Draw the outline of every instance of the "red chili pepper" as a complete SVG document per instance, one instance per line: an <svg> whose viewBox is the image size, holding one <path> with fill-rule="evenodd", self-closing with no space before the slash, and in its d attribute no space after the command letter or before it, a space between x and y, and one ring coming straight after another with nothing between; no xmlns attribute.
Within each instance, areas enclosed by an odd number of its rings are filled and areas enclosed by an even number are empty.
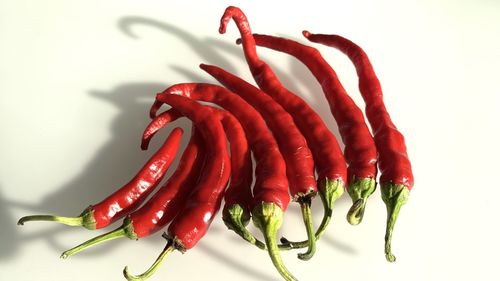
<svg viewBox="0 0 500 281"><path fill-rule="evenodd" d="M408 200L409 193L413 186L414 180L410 161L407 152L404 137L396 127L392 121L383 101L383 97L382 88L371 63L367 55L362 48L351 41L338 35L326 35L314 34L304 31L303 34L308 40L336 48L348 56L355 66L359 80L359 88L366 105L365 111L369 122L370 122L379 154L379 166L381 173L380 180L382 197L387 207L388 213L387 226L385 240L385 251L387 260L391 262L395 261L395 258L391 251L391 240L394 226L398 216L400 209Z"/></svg>
<svg viewBox="0 0 500 281"><path fill-rule="evenodd" d="M124 237L134 240L148 236L158 231L170 222L177 214L191 192L192 188L197 182L205 161L203 140L200 135L193 126L191 138L181 157L180 161L176 170L164 185L140 208L126 217L122 225L114 230L91 239L71 249L64 252L61 257L66 258L88 248L106 241ZM163 116L178 114L173 110L168 110Z"/></svg>
<svg viewBox="0 0 500 281"><path fill-rule="evenodd" d="M215 103L227 110L236 117L243 127L256 162L255 174L256 178L253 190L254 200L252 207L252 217L254 222L264 234L268 251L273 262L279 273L288 280L294 280L293 276L288 272L281 259L276 240L276 235L282 221L282 217L291 199L288 190L288 181L286 175L286 165L275 139L269 130L262 116L239 96L220 86L200 83L187 83L175 85L158 94L156 100L151 109L150 116L155 116L165 97L172 95L181 95L196 100ZM244 204L238 202L225 207L226 212L223 213L223 219L227 226L248 241L262 248L261 244L245 227L245 217L250 216L244 214L246 210ZM154 129L145 131L150 135L153 133ZM152 128L160 127L152 124Z"/></svg>
<svg viewBox="0 0 500 281"><path fill-rule="evenodd" d="M142 203L157 186L167 171L175 157L180 144L183 129L177 128L170 133L170 135L162 146L147 162L133 179L125 185L102 201L85 209L79 217L64 217L48 215L40 215L28 216L21 218L17 223L22 226L26 221L54 221L72 226L82 226L88 229L99 229L107 226L125 216L140 206Z"/></svg>
<svg viewBox="0 0 500 281"><path fill-rule="evenodd" d="M193 190L182 209L169 226L168 228L169 238L169 242L164 250L152 266L144 273L138 276L131 275L125 266L124 273L125 277L129 280L145 279L155 272L164 258L175 249L183 252L194 247L206 232L220 206L223 196L230 174L229 158L226 146L226 139L220 119L220 115L215 114L205 106L187 98L175 95L168 95L163 97L162 101L170 105L192 121L203 137L207 151L205 165L199 183Z"/></svg>
<svg viewBox="0 0 500 281"><path fill-rule="evenodd" d="M314 234L317 240L326 229L333 212L333 204L343 193L347 175L345 161L339 145L335 137L325 124L320 116L302 99L284 87L269 65L262 61L257 54L255 41L252 35L250 25L245 15L239 8L230 6L225 11L221 19L219 30L221 34L225 33L227 25L232 18L235 22L240 32L245 56L252 74L259 87L283 107L292 116L295 123L305 138L314 158L319 181L319 191L325 208L322 222L315 235L310 228L309 236L311 240ZM314 242L306 253L299 254L299 258L307 260L313 256L315 249Z"/></svg>
<svg viewBox="0 0 500 281"><path fill-rule="evenodd" d="M230 90L242 97L262 114L271 130L275 136L286 163L290 191L294 201L300 204L303 217L308 235L309 249L314 248L315 239L312 222L312 216L310 207L311 199L317 192L314 171L314 165L311 153L303 136L298 129L289 113L284 110L281 106L270 97L254 86L240 78L218 67L202 64L199 66L216 79Z"/></svg>
<svg viewBox="0 0 500 281"><path fill-rule="evenodd" d="M361 222L368 197L375 191L376 184L377 164L377 152L375 143L371 134L365 122L364 116L361 110L349 96L339 80L337 75L333 69L326 61L318 50L314 48L289 39L266 35L254 34L253 37L257 45L272 49L292 55L303 63L311 72L320 83L333 115L338 125L341 136L345 145L345 158L348 164L348 181L347 190L352 200L353 204L347 215L347 219L351 224L355 225Z"/></svg>
<svg viewBox="0 0 500 281"><path fill-rule="evenodd" d="M233 229L233 224L241 224L241 229L250 221L250 212L253 202L253 198L251 185L253 180L253 171L251 155L248 142L242 125L231 113L214 107L209 109L222 116L221 121L230 144L231 166L232 173L230 184L225 193L224 198L225 204L223 210L223 218L228 226ZM155 118L150 124L145 131L143 142L147 144L152 136L162 127L169 118L165 113L169 115L170 109ZM239 233L243 238L247 233ZM253 243L262 243L255 241L249 241ZM265 246L259 244L260 248ZM233 218L237 215L238 219ZM241 230L239 228L234 231ZM253 240L251 239L244 238L248 240Z"/></svg>
<svg viewBox="0 0 500 281"><path fill-rule="evenodd" d="M225 203L223 210L224 213L230 212L231 205L239 205L246 210L251 210L253 202L252 187L251 189L253 178L253 166L249 144L243 127L236 117L230 113L226 111L213 108L213 110L222 115L222 124L230 144L231 166L231 170L232 172L230 184L225 193L224 198ZM250 216L246 216L248 217L242 218L245 225L250 221ZM250 213L244 212L248 215Z"/></svg>

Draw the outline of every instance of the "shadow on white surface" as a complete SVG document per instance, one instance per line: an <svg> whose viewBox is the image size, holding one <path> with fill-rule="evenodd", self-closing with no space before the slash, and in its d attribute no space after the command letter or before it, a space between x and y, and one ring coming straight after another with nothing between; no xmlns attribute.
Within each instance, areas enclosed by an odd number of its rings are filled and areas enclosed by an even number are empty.
<svg viewBox="0 0 500 281"><path fill-rule="evenodd" d="M0 261L5 259L9 259L15 253L19 246L20 242L18 238L19 236L19 232L16 228L16 219L12 215L9 209L12 205L3 195L2 185L0 185L0 238L1 236L0 245Z"/></svg>
<svg viewBox="0 0 500 281"><path fill-rule="evenodd" d="M149 121L148 110L153 101L155 94L165 88L165 85L157 83L132 83L118 86L110 92L96 91L90 91L91 96L111 103L119 109L118 113L111 123L111 139L96 152L94 158L82 168L82 172L76 177L46 196L42 201L35 205L31 205L20 202L9 202L15 207L25 210L25 215L36 214L52 214L64 216L78 216L87 204L93 204L99 202L106 197L111 194L132 178L157 148L166 134L173 126L157 135L149 150L145 152L141 150L139 146L143 130ZM54 227L53 229L45 230L27 235L17 235L8 231L5 235L12 237L9 249L20 242L32 239L44 239L59 252L67 249L52 238L59 232L67 230L67 227ZM104 251L108 251L118 243L107 243L101 247L95 247L97 251L88 251L94 254ZM185 119L181 119L175 124L187 128L181 122L189 122ZM32 224L45 222L28 222L24 227L28 227ZM186 145L187 139L183 138L181 149ZM89 231L89 239L98 233ZM173 172L171 168L167 173L167 177ZM75 241L76 244L83 241ZM173 167L177 166L175 161Z"/></svg>
<svg viewBox="0 0 500 281"><path fill-rule="evenodd" d="M98 91L90 91L91 96L114 105L119 111L110 126L111 139L97 151L94 158L84 167L78 176L64 184L35 205L24 204L23 202L10 202L16 207L25 210L26 215L44 213L66 216L77 216L88 204L97 203L127 182L139 169L155 149L154 144L148 152L142 152L139 147L141 134L149 120L148 111L156 93L166 88L167 84L143 82L118 85L110 92ZM221 53L242 57L241 62L245 63L240 47L212 39L200 39L185 30L169 24L140 17L124 17L118 23L119 29L129 35L136 38L130 29L137 24L158 28L183 40L208 63L215 64L232 72L236 70ZM67 244L62 244L54 238L58 232L67 231L67 227L56 227L24 235L14 226L17 219L10 217L0 189L0 217L2 224L14 227L3 227L1 231L2 240L10 242L1 244L0 259L5 259L15 252L19 244L34 239L45 239L54 251L61 252L67 249ZM275 280L274 277L252 268L209 245L200 244L199 249L216 259L246 275L256 277L260 280ZM280 77L285 77L283 84L298 88L296 76L302 75L304 68L296 63L292 63L292 76L282 69L276 71ZM110 251L122 243L126 243L127 239L121 239L121 243L115 241L98 246L80 256L84 259ZM195 72L181 66L169 66L192 81L205 81L204 71ZM326 244L346 253L356 255L356 250L340 242L326 236L322 239ZM164 132L156 137L157 140L171 130L163 130ZM89 238L98 234L88 231ZM300 218L300 212L291 214ZM72 241L76 244L83 241ZM338 132L334 132L339 139ZM320 208L316 212L323 212ZM184 137L184 146L187 141ZM80 231L87 231L81 228Z"/></svg>
<svg viewBox="0 0 500 281"><path fill-rule="evenodd" d="M209 45L204 40L197 37L190 32L172 24L143 17L137 16L128 16L121 18L118 22L118 28L123 32L133 38L139 38L132 31L133 26L145 26L158 29L168 34L174 35L178 39L180 39L186 43L193 51L201 56L206 61L222 67L234 73L235 69L231 64L229 60Z"/></svg>

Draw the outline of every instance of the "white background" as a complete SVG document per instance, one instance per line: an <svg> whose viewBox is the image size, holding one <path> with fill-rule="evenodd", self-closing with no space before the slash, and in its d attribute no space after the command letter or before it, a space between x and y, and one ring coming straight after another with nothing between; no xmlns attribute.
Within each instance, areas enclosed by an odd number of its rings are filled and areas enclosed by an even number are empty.
<svg viewBox="0 0 500 281"><path fill-rule="evenodd" d="M498 247L498 160L500 91L498 85L498 69L500 62L500 2L492 0L458 1L307 1L296 4L283 1L201 1L184 1L180 4L169 1L2 1L0 8L0 280L124 280L120 270L128 264L133 272L144 270L165 245L160 233L137 242L124 239L113 241L65 260L58 259L61 252L103 231L91 231L48 223L31 223L21 227L15 223L23 215L43 213L78 215L88 204L95 203L129 180L151 153L139 150L140 135L148 122L147 112L156 93L174 83L196 81L215 82L197 67L200 62L215 64L252 81L240 48L233 43L239 37L234 22L229 25L227 35L218 35L219 18L228 4L238 5L247 14L254 32L285 36L304 42L301 30L343 35L360 44L370 56L384 88L386 104L396 124L405 136L415 175L415 185L408 204L403 207L394 235L393 249L398 259L393 265L385 261L383 250L385 210L378 191L370 198L363 224L353 227L346 222L345 215L350 205L347 193L337 204L333 222L326 235L318 244L318 252L310 262L299 261L293 253L282 253L287 266L301 280L485 280L497 275ZM151 280L280 280L267 255L241 241L217 217L209 232L196 247L185 254L174 253ZM270 63L287 86L305 98L324 118L332 130L337 130L319 86L303 65L286 55L259 48L259 54ZM360 106L364 106L357 89L357 77L348 59L333 49L316 45L335 69L346 88ZM305 237L298 208L292 203L281 233L296 239ZM315 204L315 217L318 222L322 214L319 198ZM157 137L152 148L158 147L162 137ZM189 122L180 123L188 132Z"/></svg>

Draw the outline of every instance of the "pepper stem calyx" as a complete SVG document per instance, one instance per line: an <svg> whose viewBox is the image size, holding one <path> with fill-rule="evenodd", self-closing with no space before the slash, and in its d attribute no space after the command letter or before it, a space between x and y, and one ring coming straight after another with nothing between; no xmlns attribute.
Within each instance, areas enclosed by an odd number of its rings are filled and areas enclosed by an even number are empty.
<svg viewBox="0 0 500 281"><path fill-rule="evenodd" d="M347 218L348 222L352 225L358 225L362 221L366 205L367 199L376 189L376 183L375 179L371 178L363 178L353 177L352 181L348 186L347 191L352 200L353 204L349 210L347 214Z"/></svg>
<svg viewBox="0 0 500 281"><path fill-rule="evenodd" d="M255 225L262 231L269 255L276 269L285 280L290 281L295 281L297 280L289 271L285 266L281 258L276 239L277 231L281 226L283 219L283 211L280 207L273 203L268 203L262 202L255 207L252 212L252 218Z"/></svg>
<svg viewBox="0 0 500 281"><path fill-rule="evenodd" d="M250 215L241 205L237 204L233 204L223 210L223 214L222 218L226 226L251 244L256 246L264 251L266 248L266 244L256 238L246 227L250 220Z"/></svg>

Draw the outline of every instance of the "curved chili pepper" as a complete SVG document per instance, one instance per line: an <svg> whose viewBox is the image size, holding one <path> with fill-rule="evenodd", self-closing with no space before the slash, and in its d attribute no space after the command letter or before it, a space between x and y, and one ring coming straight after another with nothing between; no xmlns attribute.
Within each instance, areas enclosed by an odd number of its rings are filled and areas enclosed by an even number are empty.
<svg viewBox="0 0 500 281"><path fill-rule="evenodd" d="M371 63L367 55L362 48L351 41L338 35L328 35L314 34L304 31L303 34L310 41L333 47L339 50L349 57L356 69L359 80L359 88L366 105L365 111L373 132L375 141L379 154L379 166L381 173L380 179L382 198L386 205L388 214L385 241L385 249L386 259L391 262L395 261L395 257L391 251L391 241L394 226L401 208L408 200L410 190L413 188L414 180L411 165L407 152L404 137L396 127L392 121L383 101L383 97L382 88Z"/></svg>
<svg viewBox="0 0 500 281"><path fill-rule="evenodd" d="M315 244L315 239L312 221L312 216L310 206L312 197L316 195L317 191L314 173L314 165L311 153L303 136L298 129L289 113L284 110L281 106L270 97L254 86L234 75L218 67L202 64L199 66L216 79L230 90L242 97L262 114L275 137L286 161L290 192L294 201L299 203L306 228L308 236L308 244L309 248L308 252L314 252Z"/></svg>
<svg viewBox="0 0 500 281"><path fill-rule="evenodd" d="M290 200L285 162L275 139L269 130L263 118L257 110L244 101L241 97L218 85L199 83L186 83L172 86L159 94L151 109L150 115L155 116L162 104L165 97L172 95L180 95L196 100L215 103L227 110L236 117L243 127L256 162L255 174L256 178L253 190L254 200L252 207L252 217L254 222L264 234L266 245L256 239L245 227L244 217L250 217L244 213L248 211L243 204L237 202L229 206L225 206L227 212L223 213L223 219L227 226L248 241L261 248L267 248L274 265L282 276L287 280L295 280L283 264L280 256L275 238L282 221L282 216L288 205ZM154 129L145 131L149 135L153 134ZM152 128L159 127L152 124Z"/></svg>
<svg viewBox="0 0 500 281"><path fill-rule="evenodd" d="M124 237L134 240L148 236L158 231L171 221L177 214L191 192L193 187L197 182L205 161L203 140L200 135L193 126L191 138L183 153L176 170L164 185L140 208L126 217L122 225L114 230L91 239L71 249L64 252L61 257L66 258L88 248L106 241ZM169 110L164 116L172 114L174 110Z"/></svg>
<svg viewBox="0 0 500 281"><path fill-rule="evenodd" d="M245 15L239 8L230 6L224 12L218 32L225 33L228 22L233 18L239 30L245 56L254 79L260 88L282 106L292 116L295 123L305 138L314 158L318 175L320 195L325 209L323 219L315 234L315 239L311 238L314 234L310 229L309 240L317 240L326 229L333 212L333 204L343 193L347 175L345 161L341 149L334 135L327 127L319 115L301 98L284 87L269 65L262 61L257 54L255 41L252 35L250 25ZM299 258L307 260L313 256L315 249L314 242L306 253L299 254Z"/></svg>
<svg viewBox="0 0 500 281"><path fill-rule="evenodd" d="M142 203L161 181L174 159L180 144L182 133L182 129L176 128L170 134L162 146L147 162L133 179L125 185L102 201L85 209L79 217L64 217L48 215L40 215L28 216L21 218L17 223L22 226L26 221L53 221L72 226L82 226L88 229L99 229L107 226L125 216L140 206Z"/></svg>
<svg viewBox="0 0 500 281"><path fill-rule="evenodd" d="M292 55L300 61L309 69L321 86L324 94L329 104L332 113L338 125L341 136L345 145L345 158L348 164L348 179L347 190L352 200L353 204L347 215L348 222L355 225L361 222L368 197L375 191L376 183L377 165L376 161L377 157L377 152L375 143L371 134L365 122L364 116L361 110L349 96L339 80L337 75L331 66L327 63L318 50L314 48L289 39L266 35L254 34L253 37L257 45Z"/></svg>
<svg viewBox="0 0 500 281"><path fill-rule="evenodd" d="M223 196L230 174L229 158L226 146L226 139L220 119L220 115L215 114L205 106L187 98L175 95L168 95L162 98L164 102L170 105L192 121L203 136L207 153L205 165L203 169L199 184L195 187L185 203L183 208L168 227L169 239L167 246L154 263L147 271L140 275L136 276L130 274L126 266L123 273L128 280L142 280L148 277L156 271L163 260L167 255L175 249L183 252L194 247L199 240L203 237L220 207Z"/></svg>
<svg viewBox="0 0 500 281"><path fill-rule="evenodd" d="M251 210L253 202L252 188L253 174L253 167L249 145L244 129L236 117L227 111L221 110L214 108L218 113L222 115L222 123L230 145L231 165L232 174L230 184L225 193L224 198L223 218L232 217L231 213L236 211L234 206L240 206L245 210ZM243 226L247 225L250 219L249 213L243 211L241 219ZM231 220L225 224L232 225L233 221Z"/></svg>
<svg viewBox="0 0 500 281"><path fill-rule="evenodd" d="M253 198L251 185L253 180L253 171L251 155L248 142L242 124L229 112L214 107L210 108L217 114L222 114L222 124L230 144L231 166L232 173L230 184L225 193L224 198L225 204L223 210L223 220L228 227L236 232L246 240L256 245L261 248L265 248L264 244L253 237L245 228L250 219L250 212L253 202ZM156 117L148 126L143 137L143 145L147 145L152 136L166 124L165 119L168 121L171 109Z"/></svg>

